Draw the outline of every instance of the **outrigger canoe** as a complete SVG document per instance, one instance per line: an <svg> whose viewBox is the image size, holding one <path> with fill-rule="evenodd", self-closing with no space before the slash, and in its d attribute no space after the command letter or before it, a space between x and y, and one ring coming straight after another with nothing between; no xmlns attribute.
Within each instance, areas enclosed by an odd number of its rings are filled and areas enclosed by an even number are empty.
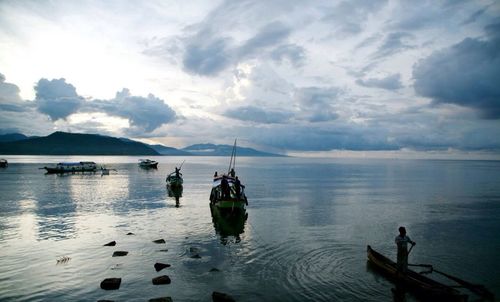
<svg viewBox="0 0 500 302"><path fill-rule="evenodd" d="M183 179L181 175L180 177L180 173L177 177L176 172L173 172L169 174L166 179L167 185L173 187L182 187L183 183Z"/></svg>
<svg viewBox="0 0 500 302"><path fill-rule="evenodd" d="M464 294L452 287L439 282L408 269L406 274L398 273L396 263L374 250L368 244L367 249L367 253L368 259L375 267L383 272L390 278L412 291L416 296L428 301L464 302L468 300L468 295Z"/></svg>

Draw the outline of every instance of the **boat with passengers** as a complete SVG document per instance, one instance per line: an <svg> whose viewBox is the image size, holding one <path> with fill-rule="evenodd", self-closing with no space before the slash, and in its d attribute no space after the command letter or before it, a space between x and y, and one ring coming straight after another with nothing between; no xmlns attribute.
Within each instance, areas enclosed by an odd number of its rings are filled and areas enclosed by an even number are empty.
<svg viewBox="0 0 500 302"><path fill-rule="evenodd" d="M50 174L66 173L89 172L96 172L97 168L97 166L95 162L87 161L82 161L78 162L63 162L59 163L55 166L51 167L46 166L40 169L44 169Z"/></svg>
<svg viewBox="0 0 500 302"><path fill-rule="evenodd" d="M235 141L231 156L228 172L227 174L218 175L216 172L213 178L212 190L209 198L211 207L216 207L219 211L227 212L244 211L245 207L248 203L245 193L245 187L236 175L235 169L236 155L236 139Z"/></svg>

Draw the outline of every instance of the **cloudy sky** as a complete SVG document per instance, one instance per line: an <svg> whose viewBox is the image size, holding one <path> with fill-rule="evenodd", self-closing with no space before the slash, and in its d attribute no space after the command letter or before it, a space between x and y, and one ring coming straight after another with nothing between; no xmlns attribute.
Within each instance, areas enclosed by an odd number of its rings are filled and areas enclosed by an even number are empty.
<svg viewBox="0 0 500 302"><path fill-rule="evenodd" d="M0 4L0 128L2 133L19 132L29 135L46 135L58 130L121 136L178 147L203 142L230 144L236 136L243 145L293 154L313 151L325 154L334 150L372 152L479 152L500 153L500 1L395 1L373 0L319 1L276 0L272 1L57 1L2 0Z"/></svg>

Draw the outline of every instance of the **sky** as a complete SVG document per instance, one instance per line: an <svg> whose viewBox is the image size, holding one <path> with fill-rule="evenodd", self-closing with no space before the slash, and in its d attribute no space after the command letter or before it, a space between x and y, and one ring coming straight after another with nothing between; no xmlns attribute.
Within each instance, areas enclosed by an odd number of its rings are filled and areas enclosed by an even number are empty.
<svg viewBox="0 0 500 302"><path fill-rule="evenodd" d="M236 137L242 145L288 154L320 154L324 156L349 152L381 154L477 154L500 155L500 1L395 1L373 0L319 1L273 0L207 1L49 1L1 0L0 5L0 133L19 132L28 135L47 135L55 131L98 134L129 138L176 147L199 143L231 144Z"/></svg>

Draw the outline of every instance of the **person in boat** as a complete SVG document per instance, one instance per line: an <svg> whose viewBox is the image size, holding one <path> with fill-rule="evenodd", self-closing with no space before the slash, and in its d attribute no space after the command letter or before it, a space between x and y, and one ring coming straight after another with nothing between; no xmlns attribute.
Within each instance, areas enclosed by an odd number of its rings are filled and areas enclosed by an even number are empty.
<svg viewBox="0 0 500 302"><path fill-rule="evenodd" d="M241 192L241 183L237 176L236 177L234 183L235 191L237 200L241 199L240 198Z"/></svg>
<svg viewBox="0 0 500 302"><path fill-rule="evenodd" d="M395 242L397 246L397 266L398 272L405 273L406 273L408 265L408 243L414 246L416 243L410 239L410 237L406 235L406 231L405 227L401 226L398 230L399 230L399 235L395 237Z"/></svg>
<svg viewBox="0 0 500 302"><path fill-rule="evenodd" d="M216 178L218 177L218 174L216 170L213 177Z"/></svg>
<svg viewBox="0 0 500 302"><path fill-rule="evenodd" d="M229 175L230 173L230 176L234 178L235 176L235 171L233 167L232 170L231 168Z"/></svg>
<svg viewBox="0 0 500 302"><path fill-rule="evenodd" d="M230 188L228 180L226 175L223 175L223 177L221 181L221 185L222 197L223 199L230 198Z"/></svg>

